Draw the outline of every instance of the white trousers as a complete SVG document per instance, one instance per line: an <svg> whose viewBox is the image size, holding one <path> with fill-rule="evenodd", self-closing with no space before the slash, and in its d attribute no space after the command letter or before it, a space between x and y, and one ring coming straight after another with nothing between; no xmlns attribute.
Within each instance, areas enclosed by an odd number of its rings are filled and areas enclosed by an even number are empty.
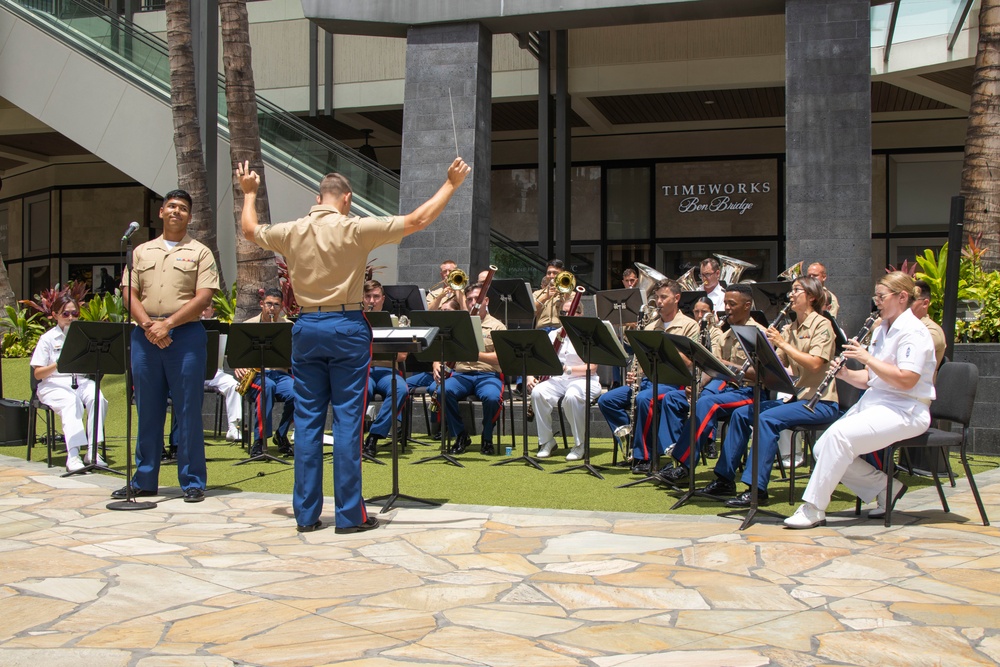
<svg viewBox="0 0 1000 667"><path fill-rule="evenodd" d="M37 394L39 400L58 414L61 420L67 453L71 456L79 455L81 448L86 448L90 442L93 431L94 412L93 408L95 383L91 380L80 377L77 390L58 386L38 387ZM101 392L98 425L98 442L104 440L104 424L108 402ZM86 428L83 423L85 410L88 418Z"/></svg>
<svg viewBox="0 0 1000 667"><path fill-rule="evenodd" d="M803 500L825 511L838 484L842 483L866 503L871 502L886 487L886 474L858 457L884 448L895 442L919 435L927 429L930 423L929 408L920 402L869 389L845 415L826 430L815 445L816 465L803 495Z"/></svg>
<svg viewBox="0 0 1000 667"><path fill-rule="evenodd" d="M242 397L237 393L238 382L234 377L218 369L214 378L205 382L205 387L216 389L222 393L226 405L227 423L237 422L242 420Z"/></svg>
<svg viewBox="0 0 1000 667"><path fill-rule="evenodd" d="M570 424L575 446L582 446L587 414L586 403L586 377L558 376L545 381L535 386L531 394L531 398L534 410L537 433L540 445L553 441L552 412L558 404L559 398L565 395L563 407ZM594 375L591 380L591 395L592 399L598 396L601 390L599 379Z"/></svg>

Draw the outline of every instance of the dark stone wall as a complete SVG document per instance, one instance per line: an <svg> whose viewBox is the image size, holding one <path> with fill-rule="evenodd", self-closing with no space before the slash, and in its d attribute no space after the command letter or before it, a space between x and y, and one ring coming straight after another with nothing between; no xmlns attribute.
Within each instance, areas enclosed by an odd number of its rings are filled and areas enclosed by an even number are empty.
<svg viewBox="0 0 1000 667"><path fill-rule="evenodd" d="M871 292L871 206L870 5L868 0L786 0L786 203L787 265L801 260L822 262L828 269L828 287L838 296L841 304L840 320L851 336L867 315Z"/></svg>
<svg viewBox="0 0 1000 667"><path fill-rule="evenodd" d="M975 404L973 412L971 440L968 446L968 452L980 454L1000 455L1000 344L955 344L954 360L972 363L979 368L979 377Z"/></svg>
<svg viewBox="0 0 1000 667"><path fill-rule="evenodd" d="M427 287L439 280L438 267L445 258L454 260L473 277L488 265L491 200L491 86L492 34L477 23L410 28L407 40L401 168L400 213L408 213L434 194L445 180L447 168L456 156L452 119L453 107L459 154L473 169L444 212L428 229L405 238L400 246L398 256L399 282Z"/></svg>

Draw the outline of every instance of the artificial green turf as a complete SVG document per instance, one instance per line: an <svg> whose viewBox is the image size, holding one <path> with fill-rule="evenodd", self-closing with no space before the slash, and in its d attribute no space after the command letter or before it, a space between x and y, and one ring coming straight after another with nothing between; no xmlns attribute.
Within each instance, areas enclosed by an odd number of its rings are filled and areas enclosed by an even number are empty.
<svg viewBox="0 0 1000 667"><path fill-rule="evenodd" d="M402 494L443 502L478 505L655 513L668 513L679 495L649 483L621 490L616 486L637 479L625 468L612 467L611 439L595 438L592 442L592 463L602 467L603 481L582 470L558 474L549 473L575 465L564 460L566 450L558 449L552 458L541 461L543 472L522 462L492 466L506 457L478 454L478 438L474 438L475 445L460 458L462 469L440 460L412 466L412 462L437 454L436 446L411 445L400 457L399 489ZM244 449L214 437L209 431L206 436L209 489L290 494L293 482L293 466L272 462L256 462L239 467L232 464L247 457ZM107 428L109 465L124 470L126 420L123 376L108 376L101 386L110 403ZM3 364L3 397L28 399L28 359L4 359ZM363 464L364 496L368 497L392 492L391 465ZM795 507L787 504L788 482L779 482L776 469L770 488L771 497L770 510L789 515ZM725 510L721 503L697 497L673 512L690 515L716 514ZM855 498L841 486L829 509L834 512L853 508ZM159 479L163 487L177 486L174 463L163 463ZM977 455L972 463L973 472L998 467L1000 458ZM703 486L714 478L710 465L697 468L696 486ZM25 446L0 446L0 454L24 458ZM927 478L903 476L912 489L933 484ZM333 496L332 464L324 473L324 493ZM36 444L31 454L34 461L45 461L45 446ZM64 466L65 449L55 450L53 464ZM389 462L388 447L383 440L379 459ZM800 496L806 480L796 480L796 497ZM529 451L537 450L537 439L529 437ZM953 470L962 472L957 456L953 456ZM501 452L510 442L509 435L500 442ZM518 437L514 457L520 454L522 440Z"/></svg>

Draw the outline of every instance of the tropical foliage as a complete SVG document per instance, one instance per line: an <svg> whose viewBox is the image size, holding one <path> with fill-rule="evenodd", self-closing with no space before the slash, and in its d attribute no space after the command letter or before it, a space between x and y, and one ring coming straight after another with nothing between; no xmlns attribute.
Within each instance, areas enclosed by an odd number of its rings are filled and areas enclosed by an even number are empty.
<svg viewBox="0 0 1000 667"><path fill-rule="evenodd" d="M120 290L116 289L113 293L109 292L103 295L97 295L87 302L80 305L80 320L85 321L93 321L122 322L125 318L125 306Z"/></svg>
<svg viewBox="0 0 1000 667"><path fill-rule="evenodd" d="M4 315L0 317L0 327L3 331L2 338L2 352L4 358L15 358L31 356L39 338L48 329L41 314L18 305L8 305L3 308Z"/></svg>
<svg viewBox="0 0 1000 667"><path fill-rule="evenodd" d="M35 295L34 299L21 300L20 303L38 312L46 318L52 319L52 304L61 296L68 293L77 303L83 303L89 291L89 284L78 281L74 281L62 288L58 282L54 287L46 289Z"/></svg>
<svg viewBox="0 0 1000 667"><path fill-rule="evenodd" d="M223 323L232 323L235 319L238 290L235 282L228 293L224 291L220 290L214 294L212 302L216 318Z"/></svg>

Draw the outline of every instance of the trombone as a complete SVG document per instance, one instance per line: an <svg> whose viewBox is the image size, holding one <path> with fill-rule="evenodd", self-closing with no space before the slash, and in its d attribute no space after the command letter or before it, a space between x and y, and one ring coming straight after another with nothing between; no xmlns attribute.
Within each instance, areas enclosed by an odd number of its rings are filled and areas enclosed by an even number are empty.
<svg viewBox="0 0 1000 667"><path fill-rule="evenodd" d="M449 272L446 278L433 285L428 291L432 291L438 288L446 285L451 289L455 291L463 291L468 284L468 276L464 270L457 268Z"/></svg>

